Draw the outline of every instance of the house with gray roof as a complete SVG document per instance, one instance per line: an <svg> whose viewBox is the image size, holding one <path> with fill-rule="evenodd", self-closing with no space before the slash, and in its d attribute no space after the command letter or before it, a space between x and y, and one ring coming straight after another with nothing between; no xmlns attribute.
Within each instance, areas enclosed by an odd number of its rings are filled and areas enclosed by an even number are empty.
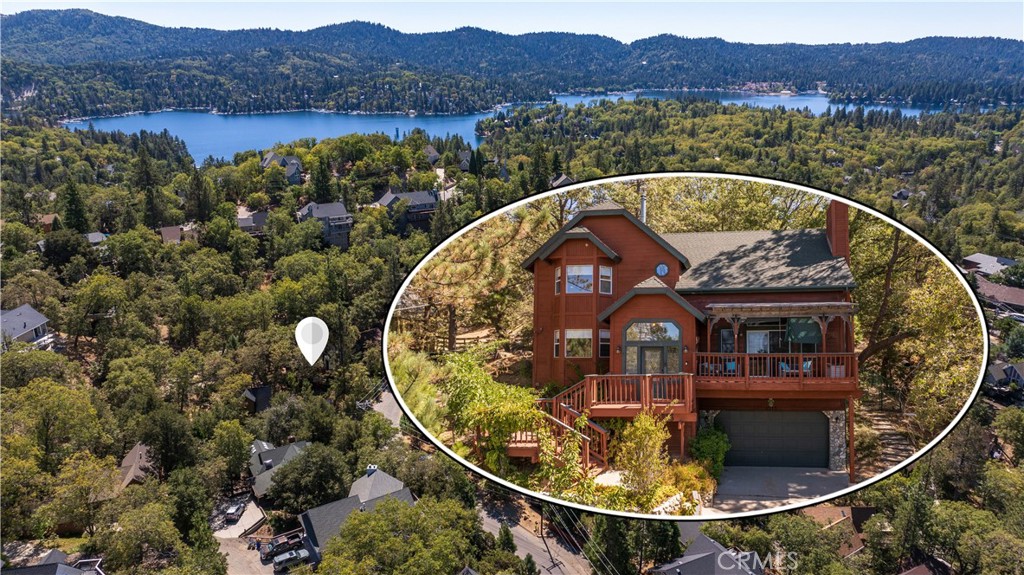
<svg viewBox="0 0 1024 575"><path fill-rule="evenodd" d="M399 480L377 469L376 465L372 465L366 470L366 474L353 484L348 497L308 510L299 516L300 522L304 528L309 545L314 551L312 555L314 564L319 561L321 550L331 538L339 534L342 526L350 515L355 512L370 512L381 502L390 499L398 500L410 505L415 502L410 490Z"/></svg>
<svg viewBox="0 0 1024 575"><path fill-rule="evenodd" d="M434 146L429 144L424 147L423 151L425 155L428 162L432 165L436 163L440 158L441 156Z"/></svg>
<svg viewBox="0 0 1024 575"><path fill-rule="evenodd" d="M1018 261L1008 258L980 253L975 253L963 258L961 265L965 271L972 272L987 277L998 273L1008 267L1016 265Z"/></svg>
<svg viewBox="0 0 1024 575"><path fill-rule="evenodd" d="M286 178L289 184L296 185L301 183L302 166L298 157L291 155L283 156L271 151L266 153L261 162L261 168L266 169L275 164L285 169Z"/></svg>
<svg viewBox="0 0 1024 575"><path fill-rule="evenodd" d="M354 218L347 210L344 202L335 202L319 204L312 201L296 212L296 217L299 223L313 219L320 221L322 226L321 231L325 242L343 249L347 249L349 244L349 234L353 226Z"/></svg>
<svg viewBox="0 0 1024 575"><path fill-rule="evenodd" d="M250 446L251 457L249 463L249 469L252 480L252 490L257 499L263 499L272 486L274 475L280 467L298 456L310 444L305 441L295 442L279 447L264 441L256 440Z"/></svg>
<svg viewBox="0 0 1024 575"><path fill-rule="evenodd" d="M0 341L0 349L7 350L8 342L21 341L37 347L44 347L52 343L53 337L48 327L48 318L27 303L16 308L0 312L0 324L2 331L2 341Z"/></svg>
<svg viewBox="0 0 1024 575"><path fill-rule="evenodd" d="M405 202L406 210L404 216L407 222L420 222L429 220L436 211L439 203L438 193L433 190L425 191L403 192L387 192L373 205L393 211L399 206L401 202Z"/></svg>
<svg viewBox="0 0 1024 575"><path fill-rule="evenodd" d="M755 552L728 549L712 539L701 533L690 542L682 556L662 565L654 567L649 573L653 575L764 575L764 563Z"/></svg>
<svg viewBox="0 0 1024 575"><path fill-rule="evenodd" d="M559 407L551 417L564 423L572 413L588 413L591 420L633 419L638 413L655 406L668 417L671 436L666 445L670 456L685 457L699 424L720 426L730 439L725 466L813 468L831 472L846 471L853 481L856 467L852 421L860 390L853 327L857 306L853 299L854 278L850 266L849 209L846 203L831 201L824 211L825 228L658 233L646 224L643 200L637 214L607 199L582 208L520 265L533 275L533 381L537 388L554 381L568 387L550 402ZM588 428L591 448L582 458L584 465L608 466L607 453L602 450L608 432L601 426ZM537 458L540 444L527 435L508 449L510 457Z"/></svg>
<svg viewBox="0 0 1024 575"><path fill-rule="evenodd" d="M549 188L552 189L567 186L575 183L575 181L564 173L560 173L549 181Z"/></svg>

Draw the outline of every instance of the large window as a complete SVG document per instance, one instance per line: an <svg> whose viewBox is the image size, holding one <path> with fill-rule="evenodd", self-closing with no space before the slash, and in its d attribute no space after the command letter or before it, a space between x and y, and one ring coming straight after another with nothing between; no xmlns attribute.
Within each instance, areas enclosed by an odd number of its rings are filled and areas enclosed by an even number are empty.
<svg viewBox="0 0 1024 575"><path fill-rule="evenodd" d="M588 329L566 329L566 357L579 358L589 358L593 356L592 330Z"/></svg>
<svg viewBox="0 0 1024 575"><path fill-rule="evenodd" d="M566 265L567 275L566 294L577 294L592 293L593 289L593 266L587 265Z"/></svg>
<svg viewBox="0 0 1024 575"><path fill-rule="evenodd" d="M627 341L634 342L660 342L679 341L680 337L680 328L673 323L657 321L650 321L646 322L634 322L627 327L626 334Z"/></svg>
<svg viewBox="0 0 1024 575"><path fill-rule="evenodd" d="M599 358L606 358L610 357L610 347L611 343L610 338L610 330L602 329L599 332Z"/></svg>
<svg viewBox="0 0 1024 575"><path fill-rule="evenodd" d="M556 295L561 293L561 270L562 270L561 266L555 267L555 293Z"/></svg>
<svg viewBox="0 0 1024 575"><path fill-rule="evenodd" d="M560 357L560 330L554 330L554 341L553 356L556 358Z"/></svg>
<svg viewBox="0 0 1024 575"><path fill-rule="evenodd" d="M735 353L735 341L733 329L722 329L720 332L720 351L723 353Z"/></svg>
<svg viewBox="0 0 1024 575"><path fill-rule="evenodd" d="M608 266L600 266L599 271L600 272L599 279L599 294L611 295L613 291L612 278L613 276L612 267Z"/></svg>

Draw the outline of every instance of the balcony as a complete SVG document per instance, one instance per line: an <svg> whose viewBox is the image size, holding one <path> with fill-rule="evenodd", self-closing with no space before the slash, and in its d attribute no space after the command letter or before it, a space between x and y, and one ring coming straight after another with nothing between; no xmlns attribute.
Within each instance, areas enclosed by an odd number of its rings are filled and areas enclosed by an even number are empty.
<svg viewBox="0 0 1024 575"><path fill-rule="evenodd" d="M696 352L693 357L697 392L742 390L759 391L793 391L856 392L858 388L858 366L856 354L851 352L839 353L777 353L749 354Z"/></svg>

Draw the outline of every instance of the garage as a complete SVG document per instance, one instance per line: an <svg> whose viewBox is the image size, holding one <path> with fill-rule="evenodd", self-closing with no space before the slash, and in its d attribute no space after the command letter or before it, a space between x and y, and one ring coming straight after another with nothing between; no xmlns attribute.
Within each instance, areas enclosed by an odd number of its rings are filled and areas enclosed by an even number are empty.
<svg viewBox="0 0 1024 575"><path fill-rule="evenodd" d="M828 418L820 411L721 411L715 419L715 423L721 426L729 437L731 448L726 454L725 466L763 466L827 468L829 459L829 437Z"/></svg>

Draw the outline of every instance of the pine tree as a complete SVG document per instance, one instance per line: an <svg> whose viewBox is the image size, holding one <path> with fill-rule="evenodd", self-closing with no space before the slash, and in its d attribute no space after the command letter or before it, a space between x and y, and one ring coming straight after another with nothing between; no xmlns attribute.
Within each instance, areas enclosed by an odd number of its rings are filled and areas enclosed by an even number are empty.
<svg viewBox="0 0 1024 575"><path fill-rule="evenodd" d="M313 201L319 203L327 203L333 201L334 197L332 192L330 168L326 159L321 156L316 163L310 175L310 194Z"/></svg>
<svg viewBox="0 0 1024 575"><path fill-rule="evenodd" d="M155 167L145 145L140 143L138 155L132 175L131 180L132 185L143 194L143 221L146 226L152 228L159 227L163 221L163 209L162 200L160 196L159 183Z"/></svg>
<svg viewBox="0 0 1024 575"><path fill-rule="evenodd" d="M70 180L65 187L64 199L65 205L63 224L66 228L83 233L89 233L89 225L83 199L77 185L74 180Z"/></svg>
<svg viewBox="0 0 1024 575"><path fill-rule="evenodd" d="M497 548L513 553L516 552L517 547L510 529L506 523L502 523L499 532L497 539Z"/></svg>

